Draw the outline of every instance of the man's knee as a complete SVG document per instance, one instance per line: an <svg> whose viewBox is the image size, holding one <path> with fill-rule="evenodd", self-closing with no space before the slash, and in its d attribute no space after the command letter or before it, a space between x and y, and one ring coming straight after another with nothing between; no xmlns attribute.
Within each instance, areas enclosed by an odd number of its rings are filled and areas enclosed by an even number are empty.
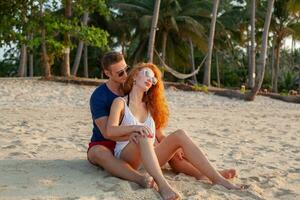
<svg viewBox="0 0 300 200"><path fill-rule="evenodd" d="M93 163L102 166L101 162L102 163L105 163L114 158L114 156L112 152L107 148L103 146L99 145L98 145L91 148L88 153L88 159Z"/></svg>

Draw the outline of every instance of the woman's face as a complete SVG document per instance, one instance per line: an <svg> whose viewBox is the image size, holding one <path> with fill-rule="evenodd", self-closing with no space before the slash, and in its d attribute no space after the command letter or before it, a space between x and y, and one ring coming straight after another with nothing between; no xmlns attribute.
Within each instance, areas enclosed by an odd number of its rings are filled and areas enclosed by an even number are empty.
<svg viewBox="0 0 300 200"><path fill-rule="evenodd" d="M157 83L157 78L155 76L153 71L149 68L144 68L140 71L139 71L135 79L136 83L137 86L141 88L145 91L148 91L151 87Z"/></svg>

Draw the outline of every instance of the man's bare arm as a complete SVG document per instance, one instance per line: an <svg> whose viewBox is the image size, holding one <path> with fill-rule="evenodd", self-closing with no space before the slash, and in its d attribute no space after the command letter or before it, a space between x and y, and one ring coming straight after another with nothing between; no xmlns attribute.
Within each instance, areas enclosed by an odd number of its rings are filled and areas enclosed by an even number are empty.
<svg viewBox="0 0 300 200"><path fill-rule="evenodd" d="M106 115L105 117L101 117L95 120L95 122L97 126L102 134L104 138L109 139L115 141L125 141L129 139L129 133L128 135L118 136L110 136L109 138L109 134L106 133L106 130L108 118Z"/></svg>

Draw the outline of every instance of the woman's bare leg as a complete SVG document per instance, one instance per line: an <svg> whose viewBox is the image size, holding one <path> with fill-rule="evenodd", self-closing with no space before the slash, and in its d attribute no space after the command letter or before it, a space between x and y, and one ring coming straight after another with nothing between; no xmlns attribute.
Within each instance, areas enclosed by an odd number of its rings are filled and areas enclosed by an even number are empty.
<svg viewBox="0 0 300 200"><path fill-rule="evenodd" d="M153 144L146 138L140 137L138 140L138 145L135 144L130 142L122 151L121 155L121 159L123 159L129 163L132 163L133 167L138 167L138 160L142 160L143 165L145 169L154 179L158 186L160 193L164 200L170 200L179 199L179 195L174 191L166 180L163 175L156 155L154 149Z"/></svg>
<svg viewBox="0 0 300 200"><path fill-rule="evenodd" d="M182 148L185 156L190 163L197 169L212 181L213 183L222 185L229 189L241 189L240 187L233 184L226 180L211 164L204 154L193 142L186 134L183 130L179 130L174 133L166 137L162 142L157 145L155 149L160 165L162 165L169 161L172 157L174 153L177 149Z"/></svg>
<svg viewBox="0 0 300 200"><path fill-rule="evenodd" d="M172 169L175 173L183 173L190 176L194 177L198 180L209 180L207 177L196 168L187 160L185 158L181 159L178 155L174 155L168 162ZM236 170L234 169L226 169L225 170L221 170L217 171L225 178L228 179L234 178L236 175Z"/></svg>

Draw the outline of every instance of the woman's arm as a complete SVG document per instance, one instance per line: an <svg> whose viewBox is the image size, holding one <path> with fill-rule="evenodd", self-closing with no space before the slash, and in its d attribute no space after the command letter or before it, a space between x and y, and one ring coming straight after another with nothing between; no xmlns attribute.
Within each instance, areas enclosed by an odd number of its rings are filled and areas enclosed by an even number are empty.
<svg viewBox="0 0 300 200"><path fill-rule="evenodd" d="M127 139L128 140L130 134L135 131L135 126L119 126L119 124L122 114L124 111L124 102L121 98L117 97L113 102L111 107L110 114L108 118L106 129L104 137L108 139L115 140L115 141L119 139L123 140Z"/></svg>

